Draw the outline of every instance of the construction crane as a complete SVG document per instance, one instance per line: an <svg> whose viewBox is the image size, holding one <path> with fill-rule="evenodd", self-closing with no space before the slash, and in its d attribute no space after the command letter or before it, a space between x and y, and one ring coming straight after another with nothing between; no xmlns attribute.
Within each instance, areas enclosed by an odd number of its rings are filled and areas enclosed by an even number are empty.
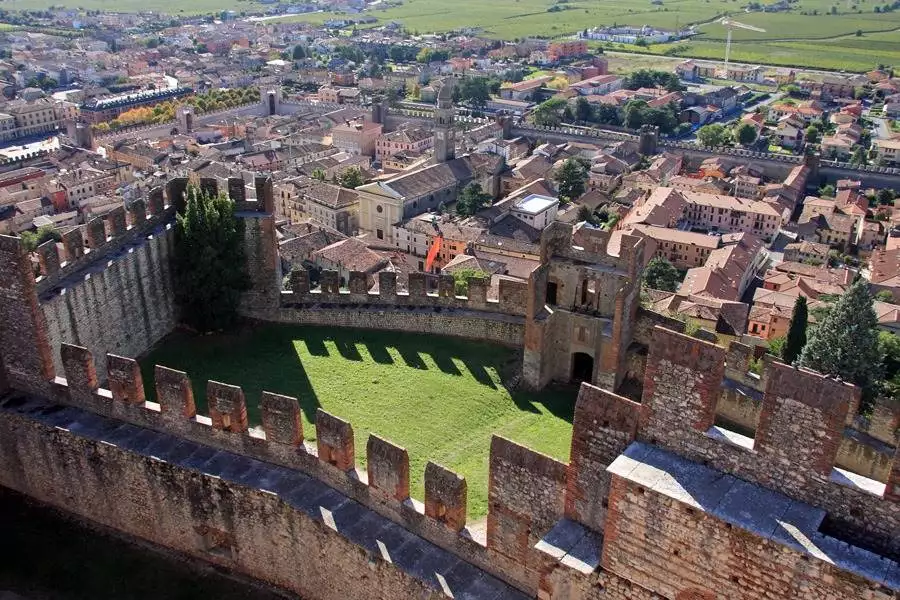
<svg viewBox="0 0 900 600"><path fill-rule="evenodd" d="M726 79L728 76L728 69L731 46L732 39L732 35L734 28L738 28L758 32L765 33L764 29L741 23L725 17L721 19L720 24L726 28L727 32L724 63L723 68L724 72L723 74Z"/></svg>

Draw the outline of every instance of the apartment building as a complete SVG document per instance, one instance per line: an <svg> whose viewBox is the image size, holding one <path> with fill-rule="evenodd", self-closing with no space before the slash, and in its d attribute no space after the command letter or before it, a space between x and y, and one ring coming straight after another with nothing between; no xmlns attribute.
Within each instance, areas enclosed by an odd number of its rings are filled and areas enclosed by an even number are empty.
<svg viewBox="0 0 900 600"><path fill-rule="evenodd" d="M749 233L765 238L771 238L775 236L783 222L783 215L771 204L763 201L751 200L729 196L684 191L680 193L685 197L684 219L693 228L705 229L713 231L732 233L742 232Z"/></svg>

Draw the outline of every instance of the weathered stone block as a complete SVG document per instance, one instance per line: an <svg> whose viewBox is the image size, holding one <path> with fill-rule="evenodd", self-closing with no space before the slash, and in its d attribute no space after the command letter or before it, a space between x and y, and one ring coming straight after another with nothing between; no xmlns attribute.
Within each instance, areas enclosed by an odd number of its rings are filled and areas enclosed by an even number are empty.
<svg viewBox="0 0 900 600"><path fill-rule="evenodd" d="M130 205L128 209L129 216L132 227L140 227L144 225L147 219L147 211L145 201L142 199L135 199Z"/></svg>
<svg viewBox="0 0 900 600"><path fill-rule="evenodd" d="M323 270L320 275L320 288L322 293L327 294L338 294L340 291L340 277L338 272L334 270Z"/></svg>
<svg viewBox="0 0 900 600"><path fill-rule="evenodd" d="M124 234L127 228L126 223L126 214L123 206L119 206L111 211L107 216L107 220L110 234L110 237L115 238Z"/></svg>
<svg viewBox="0 0 900 600"><path fill-rule="evenodd" d="M56 241L51 239L38 246L37 251L41 275L50 276L56 274L60 269L61 264Z"/></svg>
<svg viewBox="0 0 900 600"><path fill-rule="evenodd" d="M465 478L435 463L429 461L426 465L424 477L425 497L425 515L445 524L448 528L454 531L460 531L466 526L467 496L467 484Z"/></svg>
<svg viewBox="0 0 900 600"><path fill-rule="evenodd" d="M387 494L394 499L401 502L409 498L409 458L406 449L396 445L372 433L367 440L367 467L368 481L370 486Z"/></svg>
<svg viewBox="0 0 900 600"><path fill-rule="evenodd" d="M87 348L64 343L61 347L61 357L71 399L76 400L90 399L99 387L93 356Z"/></svg>
<svg viewBox="0 0 900 600"><path fill-rule="evenodd" d="M292 292L296 295L305 295L309 293L310 287L309 272L304 268L297 268L299 269L292 270L290 274L290 284Z"/></svg>
<svg viewBox="0 0 900 600"><path fill-rule="evenodd" d="M395 299L397 294L397 286L396 282L397 278L396 272L383 271L378 274L379 280L379 294L382 300L387 302Z"/></svg>
<svg viewBox="0 0 900 600"><path fill-rule="evenodd" d="M408 279L409 298L416 298L420 299L426 297L426 275L423 273L415 272L409 274Z"/></svg>
<svg viewBox="0 0 900 600"><path fill-rule="evenodd" d="M156 365L154 375L157 400L160 406L163 417L175 421L180 421L184 419L193 419L196 415L196 409L191 382L186 373L158 365Z"/></svg>
<svg viewBox="0 0 900 600"><path fill-rule="evenodd" d="M482 277L471 277L467 279L467 294L469 306L473 308L483 308L487 303L487 292L490 285L490 279Z"/></svg>
<svg viewBox="0 0 900 600"><path fill-rule="evenodd" d="M88 222L87 227L87 238L88 244L91 249L96 249L101 247L107 242L107 238L104 220L100 217L97 217Z"/></svg>
<svg viewBox="0 0 900 600"><path fill-rule="evenodd" d="M316 434L319 459L344 471L355 469L355 458L354 435L352 425L347 421L326 412L320 408L316 415Z"/></svg>
<svg viewBox="0 0 900 600"><path fill-rule="evenodd" d="M246 186L243 178L228 178L227 183L229 197L236 203L242 203L246 201Z"/></svg>
<svg viewBox="0 0 900 600"><path fill-rule="evenodd" d="M273 443L297 447L302 444L303 433L299 405L296 398L263 391L261 398L260 406L262 423L268 442Z"/></svg>
<svg viewBox="0 0 900 600"><path fill-rule="evenodd" d="M206 389L209 412L213 428L233 432L245 432L248 427L247 409L243 391L240 387L209 380Z"/></svg>
<svg viewBox="0 0 900 600"><path fill-rule="evenodd" d="M155 187L151 189L150 188L147 199L147 211L150 215L155 216L161 214L165 208L165 204L164 191L162 187Z"/></svg>
<svg viewBox="0 0 900 600"><path fill-rule="evenodd" d="M351 271L349 274L349 280L348 285L350 293L352 294L363 295L368 293L368 285L367 276L364 272L356 271Z"/></svg>
<svg viewBox="0 0 900 600"><path fill-rule="evenodd" d="M143 381L139 364L133 359L107 353L108 384L114 401L132 404L143 404L145 400Z"/></svg>
<svg viewBox="0 0 900 600"><path fill-rule="evenodd" d="M75 261L84 255L84 242L80 228L75 228L63 234L63 239L62 240L66 255L66 261L70 263Z"/></svg>
<svg viewBox="0 0 900 600"><path fill-rule="evenodd" d="M610 476L605 470L628 446L636 438L641 408L640 404L586 383L582 383L575 408L569 468L567 473L566 516L598 532L604 530Z"/></svg>
<svg viewBox="0 0 900 600"><path fill-rule="evenodd" d="M199 185L200 192L207 195L211 197L216 197L218 194L218 181L214 178L201 178Z"/></svg>
<svg viewBox="0 0 900 600"><path fill-rule="evenodd" d="M438 293L440 298L455 298L455 281L453 276L448 274L442 274L439 276L438 287Z"/></svg>

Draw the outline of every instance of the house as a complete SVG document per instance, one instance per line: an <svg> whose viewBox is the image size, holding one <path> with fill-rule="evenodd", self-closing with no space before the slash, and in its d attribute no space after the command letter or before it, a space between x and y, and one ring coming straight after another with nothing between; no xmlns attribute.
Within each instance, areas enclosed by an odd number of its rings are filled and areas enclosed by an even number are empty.
<svg viewBox="0 0 900 600"><path fill-rule="evenodd" d="M568 89L577 92L580 96L601 95L608 94L622 88L624 81L621 76L608 74L606 75L599 75L570 85Z"/></svg>
<svg viewBox="0 0 900 600"><path fill-rule="evenodd" d="M685 199L684 216L686 223L692 227L704 230L735 233L743 232L768 239L774 238L782 224L789 218L789 214L783 213L767 202L721 195L685 191L681 193Z"/></svg>
<svg viewBox="0 0 900 600"><path fill-rule="evenodd" d="M650 256L664 258L678 269L687 269L703 266L707 261L711 253L719 247L721 242L720 236L713 236L670 228L639 224L635 224L622 229L623 233L644 237L647 241L645 248L645 260L649 260Z"/></svg>
<svg viewBox="0 0 900 600"><path fill-rule="evenodd" d="M356 235L359 226L358 221L359 194L353 190L336 185L318 182L299 188L299 197L304 204L304 212L314 220L335 230L347 236Z"/></svg>
<svg viewBox="0 0 900 600"><path fill-rule="evenodd" d="M568 40L551 42L547 48L547 55L550 61L554 63L564 59L582 56L587 54L587 46L585 40Z"/></svg>
<svg viewBox="0 0 900 600"><path fill-rule="evenodd" d="M868 277L870 284L870 289L873 294L883 291L891 292L895 303L900 303L900 248L891 250L882 250L873 252L869 262Z"/></svg>
<svg viewBox="0 0 900 600"><path fill-rule="evenodd" d="M678 295L691 299L698 297L712 298L734 302L740 302L743 295L759 271L768 260L768 254L765 250L763 240L757 236L742 234L731 238L719 248L711 252L704 266L689 269L678 291Z"/></svg>
<svg viewBox="0 0 900 600"><path fill-rule="evenodd" d="M769 105L769 117L773 119L780 119L786 116L791 116L796 118L801 121L806 125L815 120L820 120L824 113L824 110L818 102L812 101L797 103L780 102Z"/></svg>
<svg viewBox="0 0 900 600"><path fill-rule="evenodd" d="M532 100L535 92L536 92L547 83L552 80L552 76L541 76L535 78L509 84L505 83L501 85L500 92L500 96L502 99L522 101L528 101Z"/></svg>
<svg viewBox="0 0 900 600"><path fill-rule="evenodd" d="M320 269L335 270L339 272L340 283L342 287L347 285L351 271L358 271L366 273L369 288L374 283L375 273L387 266L389 261L382 255L368 248L365 243L356 238L347 238L313 252L311 258Z"/></svg>
<svg viewBox="0 0 900 600"><path fill-rule="evenodd" d="M821 264L827 263L830 247L826 244L805 240L798 242L790 243L785 246L783 255L785 261L796 262L805 262Z"/></svg>
<svg viewBox="0 0 900 600"><path fill-rule="evenodd" d="M876 151L877 160L882 164L886 166L900 166L900 137L893 139L881 139L873 140L872 144Z"/></svg>
<svg viewBox="0 0 900 600"><path fill-rule="evenodd" d="M376 148L376 142L383 130L383 124L375 123L365 118L359 118L336 126L331 130L333 146L350 153L374 157Z"/></svg>
<svg viewBox="0 0 900 600"><path fill-rule="evenodd" d="M379 134L375 142L375 159L382 162L387 158L400 152L421 152L431 147L433 139L432 133L421 127L408 127L391 132Z"/></svg>
<svg viewBox="0 0 900 600"><path fill-rule="evenodd" d="M803 143L805 131L805 125L802 121L791 115L785 115L779 119L778 124L773 133L773 137L780 146L787 148L799 148Z"/></svg>

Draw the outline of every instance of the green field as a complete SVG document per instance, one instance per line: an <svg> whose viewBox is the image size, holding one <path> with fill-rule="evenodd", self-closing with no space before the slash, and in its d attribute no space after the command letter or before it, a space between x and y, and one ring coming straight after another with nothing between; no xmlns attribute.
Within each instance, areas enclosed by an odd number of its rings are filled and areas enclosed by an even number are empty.
<svg viewBox="0 0 900 600"><path fill-rule="evenodd" d="M224 10L246 11L251 13L264 11L271 6L248 0L192 0L191 2L179 3L172 0L0 0L0 9L9 10L44 10L54 7L62 6L87 10L97 10L109 12L115 12L134 13L148 11L177 15L183 15L218 13Z"/></svg>
<svg viewBox="0 0 900 600"><path fill-rule="evenodd" d="M741 22L766 29L764 33L736 29L734 33L733 60L835 70L866 71L878 64L900 65L900 11L875 13L874 8L885 4L875 0L798 0L789 12L745 13L737 0L664 0L657 6L646 0L505 0L493 2L481 0L395 0L363 14L377 17L380 23L399 21L411 32L430 33L477 27L482 35L510 40L534 36L563 38L589 27L615 25L649 25L669 29L695 24L699 34L690 40L645 48L628 48L615 43L611 48L672 55L719 59L723 58L726 30L717 22L726 13ZM230 9L258 13L266 6L247 0L200 0L182 6L167 0L0 0L0 7L8 9L43 8L59 4L112 11L150 10L173 13L207 13ZM284 17L283 21L319 24L329 19L355 17L341 12L320 12ZM547 12L554 5L563 10Z"/></svg>
<svg viewBox="0 0 900 600"><path fill-rule="evenodd" d="M504 347L444 337L316 327L265 326L236 335L202 336L173 335L141 361L148 397L153 399L152 376L154 363L187 371L192 378L199 412L206 414L205 383L207 379L243 386L251 425L259 423L258 402L263 390L299 397L306 440L316 440L312 421L318 406L354 424L358 466L365 466L366 439L371 431L405 447L409 451L412 495L422 501L425 462L433 460L465 476L468 483L468 511L471 518L482 518L487 512L488 457L491 434L497 433L562 460L568 460L575 388L558 389L535 394L506 390L502 379L518 367L519 352Z"/></svg>

